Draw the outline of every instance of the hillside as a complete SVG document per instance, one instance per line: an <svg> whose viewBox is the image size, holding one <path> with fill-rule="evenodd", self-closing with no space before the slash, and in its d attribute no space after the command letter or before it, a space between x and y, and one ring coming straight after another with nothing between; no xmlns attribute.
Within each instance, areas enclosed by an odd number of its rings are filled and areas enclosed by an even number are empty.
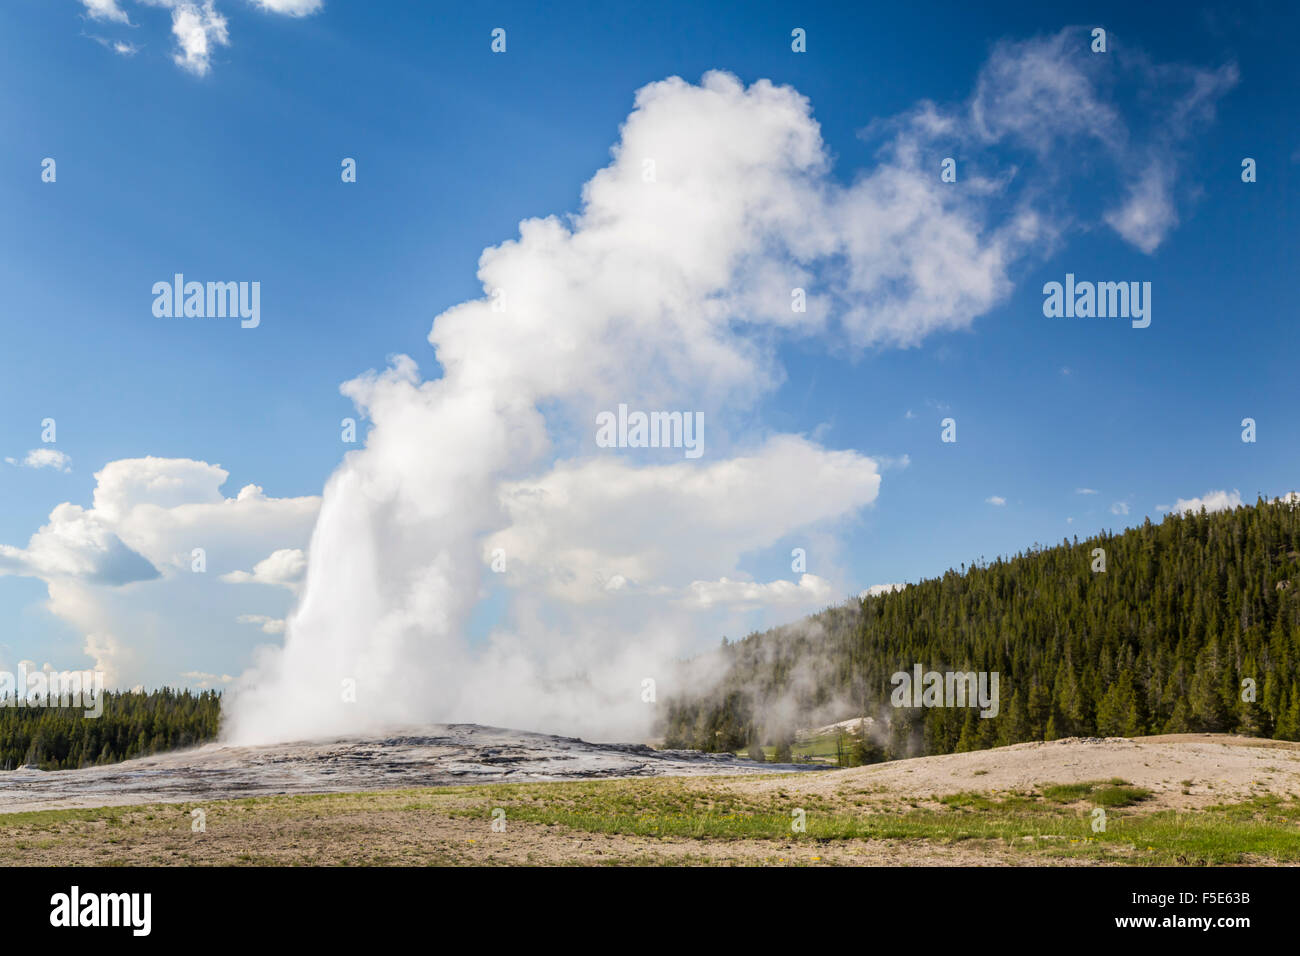
<svg viewBox="0 0 1300 956"><path fill-rule="evenodd" d="M216 738L221 710L220 692L180 690L164 688L146 693L131 691L103 691L99 703L103 713L87 718L86 706L57 706L58 700L46 697L39 705L17 706L18 697L11 688L0 696L0 770L7 771L29 764L44 770L65 770L114 763L134 757L191 746Z"/></svg>
<svg viewBox="0 0 1300 956"><path fill-rule="evenodd" d="M1126 736L1204 732L1300 740L1300 502L1292 497L1225 512L1172 516L1115 534L1104 534L949 571L941 577L822 612L806 620L724 645L706 670L724 674L713 686L670 698L662 731L667 747L730 750L791 739L795 729L863 713L877 718L879 755L890 758L945 753L1078 736ZM890 705L891 675L920 663L926 670L999 672L1000 712L983 720L972 707L895 708ZM1094 570L1096 548L1105 551L1105 571Z"/></svg>

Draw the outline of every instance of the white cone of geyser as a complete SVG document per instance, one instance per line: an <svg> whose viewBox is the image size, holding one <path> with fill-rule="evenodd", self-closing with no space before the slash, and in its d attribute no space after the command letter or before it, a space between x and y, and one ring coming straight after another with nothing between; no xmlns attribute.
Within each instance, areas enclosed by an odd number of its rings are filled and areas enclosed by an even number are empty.
<svg viewBox="0 0 1300 956"><path fill-rule="evenodd" d="M964 327L1008 291L1004 268L1038 238L1034 217L1021 209L999 226L986 223L992 186L958 189L942 183L925 137L946 129L931 109L903 122L872 172L845 187L829 178L827 156L808 103L792 89L711 72L698 87L674 78L641 89L609 164L586 184L577 216L524 220L518 238L483 251L478 272L485 295L439 314L429 335L443 374L424 382L407 356L343 386L371 425L363 450L350 452L326 486L299 605L288 621L283 648L267 649L231 694L224 736L238 744L304 739L436 721L470 721L611 738L647 731L655 710L645 701L644 680L668 675L668 662L695 649L698 604L730 599L832 603L832 586L822 578L738 584L740 556L772 547L792 531L841 520L875 499L881 481L875 463L857 452L826 449L804 438L742 431L736 425L782 377L772 349L784 337L830 334L832 344L911 346L933 330ZM621 405L704 412L704 455L595 447L595 416ZM468 621L490 585L504 587L509 612L486 640L470 640ZM498 547L507 573L495 577L489 566ZM791 307L795 289L805 290L806 310Z"/></svg>

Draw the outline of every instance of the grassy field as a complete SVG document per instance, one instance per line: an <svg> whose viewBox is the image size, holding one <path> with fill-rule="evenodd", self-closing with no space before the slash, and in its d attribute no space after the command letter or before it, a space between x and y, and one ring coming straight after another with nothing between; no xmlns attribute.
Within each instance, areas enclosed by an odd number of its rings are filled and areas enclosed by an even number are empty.
<svg viewBox="0 0 1300 956"><path fill-rule="evenodd" d="M797 762L821 763L833 766L837 764L838 744L849 748L856 738L848 734L843 735L829 733L796 740L790 744L792 761ZM777 749L774 745L768 744L762 747L766 759L770 762L775 760ZM737 757L749 758L748 751L742 749L734 752Z"/></svg>
<svg viewBox="0 0 1300 956"><path fill-rule="evenodd" d="M1193 811L1142 808L1149 792L1118 779L1051 785L1014 793L957 792L931 800L913 800L875 788L836 791L832 796L793 795L779 786L755 794L734 778L641 778L570 783L543 783L303 796L0 815L0 864L350 865L601 864L906 864L933 863L1185 865L1300 863L1300 799L1270 795ZM1098 807L1104 812L1104 830L1096 828Z"/></svg>

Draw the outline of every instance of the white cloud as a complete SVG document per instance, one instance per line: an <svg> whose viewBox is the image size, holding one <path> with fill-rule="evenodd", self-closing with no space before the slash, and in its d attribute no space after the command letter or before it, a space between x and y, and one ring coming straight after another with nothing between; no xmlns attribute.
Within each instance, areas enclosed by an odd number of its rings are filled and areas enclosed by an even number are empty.
<svg viewBox="0 0 1300 956"><path fill-rule="evenodd" d="M1130 507L1126 502L1116 501L1110 507L1110 512L1115 515L1124 516L1128 515L1130 512Z"/></svg>
<svg viewBox="0 0 1300 956"><path fill-rule="evenodd" d="M258 625L264 633L275 635L283 633L287 624L283 618L275 618L265 615L241 615L236 618L238 623Z"/></svg>
<svg viewBox="0 0 1300 956"><path fill-rule="evenodd" d="M179 675L185 680L188 685L203 689L208 688L216 684L227 684L235 679L229 674L217 674L193 670L183 672Z"/></svg>
<svg viewBox="0 0 1300 956"><path fill-rule="evenodd" d="M130 648L125 646L113 635L106 633L91 633L86 636L83 652L93 660L92 668L103 674L104 686L108 688L119 686L136 665L136 655Z"/></svg>
<svg viewBox="0 0 1300 956"><path fill-rule="evenodd" d="M995 495L985 499L986 503L996 506L1001 507L1006 505L1006 498Z"/></svg>
<svg viewBox="0 0 1300 956"><path fill-rule="evenodd" d="M306 555L301 549L281 549L255 564L252 573L239 570L223 575L222 580L232 583L256 583L282 587L296 592L301 584L307 565Z"/></svg>
<svg viewBox="0 0 1300 956"><path fill-rule="evenodd" d="M88 16L97 20L126 24L130 22L126 13L118 4L117 0L81 0Z"/></svg>
<svg viewBox="0 0 1300 956"><path fill-rule="evenodd" d="M1117 109L1098 94L1095 76L1097 65L1092 59L1080 56L1078 31L1067 29L1051 36L998 43L980 74L970 105L971 125L984 141L993 143L1009 139L1024 143L1044 157L1064 141L1089 139L1117 146L1125 141L1124 123Z"/></svg>
<svg viewBox="0 0 1300 956"><path fill-rule="evenodd" d="M1148 254L1154 252L1166 235L1178 222L1178 216L1171 193L1172 179L1158 166L1151 166L1131 187L1126 201L1119 207L1105 214L1104 221L1126 240Z"/></svg>
<svg viewBox="0 0 1300 956"><path fill-rule="evenodd" d="M1165 110L1146 149L1145 167L1129 174L1130 185L1124 202L1104 214L1104 221L1123 238L1147 254L1155 252L1179 221L1174 192L1182 163L1182 144L1193 132L1213 120L1217 103L1238 81L1238 70L1232 63L1215 70L1152 65L1138 57L1137 64L1148 88L1148 96L1163 88L1170 89Z"/></svg>
<svg viewBox="0 0 1300 956"><path fill-rule="evenodd" d="M724 577L716 581L694 581L689 585L683 598L684 603L701 607L710 607L718 604L775 606L780 605L808 607L827 604L832 598L833 591L830 582L811 574L803 574L798 582L778 580L767 583L732 580Z"/></svg>
<svg viewBox="0 0 1300 956"><path fill-rule="evenodd" d="M1050 37L999 43L982 71L970 107L971 125L985 143L1022 143L1044 161L1066 149L1082 158L1097 153L1115 167L1126 187L1123 198L1104 213L1102 219L1126 241L1150 255L1179 222L1175 193L1184 164L1184 143L1213 119L1218 101L1238 82L1238 71L1232 63L1214 70L1158 64L1128 47L1103 56L1079 55L1086 39L1073 27ZM1129 118L1105 96L1104 88L1118 79L1138 87L1145 115ZM952 123L940 130L950 137Z"/></svg>
<svg viewBox="0 0 1300 956"><path fill-rule="evenodd" d="M70 457L57 449L46 447L30 450L21 462L13 458L6 458L6 463L34 469L47 468L70 473Z"/></svg>
<svg viewBox="0 0 1300 956"><path fill-rule="evenodd" d="M230 46L228 21L217 7L216 0L137 0L141 5L171 10L171 30L176 42L176 51L173 55L174 62L183 69L197 76L205 76L210 72L212 57L217 47ZM320 10L323 5L322 0L250 0L255 6L264 11L296 18L308 16ZM126 14L118 4L118 0L81 0L90 16L96 19L129 24ZM132 43L116 42L111 47L123 55L132 55L138 50Z"/></svg>
<svg viewBox="0 0 1300 956"><path fill-rule="evenodd" d="M863 599L903 590L907 585L902 582L893 582L874 585L869 587L860 593L859 597Z"/></svg>
<svg viewBox="0 0 1300 956"><path fill-rule="evenodd" d="M854 452L828 451L796 436L777 436L751 454L699 467L684 463L636 467L622 458L598 457L579 462L562 462L538 479L503 484L499 503L510 524L484 541L484 561L499 547L509 557L507 579L513 586L540 590L567 602L584 603L608 595L608 581L617 575L641 587L696 588L705 593L730 594L726 587L709 590L710 572L724 570L733 577L743 555L769 546L796 530L852 513L876 500L881 480L875 462ZM789 594L778 584L770 594Z"/></svg>
<svg viewBox="0 0 1300 956"><path fill-rule="evenodd" d="M1100 493L1097 490L1084 487L1075 489L1075 493L1081 495L1096 495Z"/></svg>
<svg viewBox="0 0 1300 956"><path fill-rule="evenodd" d="M323 0L250 0L253 4L267 11L297 17L307 16L316 12L323 6Z"/></svg>
<svg viewBox="0 0 1300 956"><path fill-rule="evenodd" d="M1208 512L1215 512L1234 509L1244 506L1239 491L1234 489L1230 492L1223 490L1211 491L1202 496L1189 499L1178 499L1172 507L1162 506L1158 509L1163 511L1171 510L1178 515L1189 511L1198 512L1203 508Z"/></svg>
<svg viewBox="0 0 1300 956"><path fill-rule="evenodd" d="M288 595L261 594L219 583L224 570L265 564L262 577L289 586L289 561L275 556L305 548L319 503L319 498L268 498L258 486L248 485L228 499L219 490L227 477L226 470L199 460L152 458L113 460L97 473L92 508L64 502L52 509L49 520L22 548L0 544L0 573L38 578L48 586L47 609L84 637L82 652L110 675L109 686L158 685L172 681L196 647L225 656L224 666L234 667L251 648L230 639L230 623L241 613L261 614L270 619L284 615ZM194 573L192 554L197 547L205 552L208 573ZM69 660L59 666L80 666Z"/></svg>
<svg viewBox="0 0 1300 956"><path fill-rule="evenodd" d="M51 512L50 521L31 537L26 549L0 544L0 573L50 578L75 578L95 583L116 586L157 577L159 572L148 560L126 545L99 513L65 502Z"/></svg>
<svg viewBox="0 0 1300 956"><path fill-rule="evenodd" d="M216 10L212 0L206 0L201 7L196 3L177 3L172 10L172 31L177 41L178 51L172 58L178 65L198 76L204 76L209 72L211 55L214 47L230 45L226 18Z"/></svg>

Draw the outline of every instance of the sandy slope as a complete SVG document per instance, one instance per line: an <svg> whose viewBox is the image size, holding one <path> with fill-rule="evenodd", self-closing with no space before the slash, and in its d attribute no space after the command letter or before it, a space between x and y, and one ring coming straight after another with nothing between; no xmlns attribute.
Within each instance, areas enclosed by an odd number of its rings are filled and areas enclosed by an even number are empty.
<svg viewBox="0 0 1300 956"><path fill-rule="evenodd" d="M917 758L866 767L832 771L779 781L765 778L734 782L728 785L758 794L779 789L790 793L839 794L863 790L910 799L923 799L963 791L995 792L1026 791L1046 784L1082 782L1116 777L1153 791L1154 797L1141 805L1143 809L1194 808L1243 799L1255 794L1300 795L1300 744L1236 736L1187 734L1132 738L1080 738L1021 744L978 752Z"/></svg>

